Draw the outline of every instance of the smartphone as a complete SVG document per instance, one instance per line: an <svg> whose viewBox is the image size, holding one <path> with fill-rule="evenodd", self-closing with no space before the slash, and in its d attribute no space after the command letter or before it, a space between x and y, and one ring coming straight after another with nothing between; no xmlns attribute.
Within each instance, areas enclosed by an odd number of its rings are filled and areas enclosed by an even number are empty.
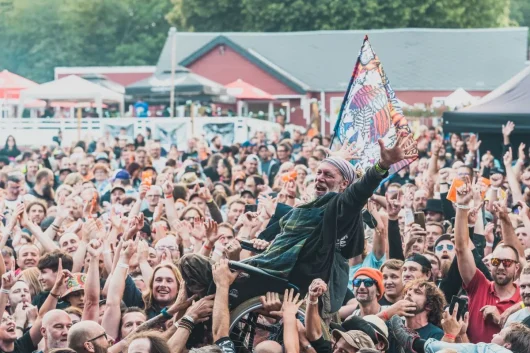
<svg viewBox="0 0 530 353"><path fill-rule="evenodd" d="M149 188L152 184L153 171L149 169L150 170L143 171L142 174L142 184L148 186Z"/></svg>
<svg viewBox="0 0 530 353"><path fill-rule="evenodd" d="M458 303L457 321L458 320L462 320L465 314L468 310L468 299L466 298L462 298L453 295L452 298L449 308L449 313L452 314L456 303Z"/></svg>
<svg viewBox="0 0 530 353"><path fill-rule="evenodd" d="M368 210L364 209L362 211L362 215L363 221L369 228L374 229L376 228L378 223L377 222L374 217L370 214Z"/></svg>
<svg viewBox="0 0 530 353"><path fill-rule="evenodd" d="M250 212L257 212L257 207L259 206L255 205L253 205L247 204L249 205L245 205L245 209L244 211L245 213Z"/></svg>
<svg viewBox="0 0 530 353"><path fill-rule="evenodd" d="M421 212L415 212L414 215L414 223L418 224L419 225L425 230L426 228L425 216L424 212L420 211Z"/></svg>

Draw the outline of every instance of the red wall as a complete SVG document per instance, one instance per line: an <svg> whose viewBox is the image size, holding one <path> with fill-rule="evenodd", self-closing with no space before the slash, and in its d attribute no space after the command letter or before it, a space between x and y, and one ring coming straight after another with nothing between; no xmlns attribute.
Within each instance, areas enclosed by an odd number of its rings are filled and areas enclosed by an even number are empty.
<svg viewBox="0 0 530 353"><path fill-rule="evenodd" d="M299 94L269 74L252 63L229 47L224 45L224 52L217 46L187 67L194 72L205 77L224 85L240 79L269 93L275 95L290 95Z"/></svg>
<svg viewBox="0 0 530 353"><path fill-rule="evenodd" d="M106 73L102 75L106 76L110 80L119 84L126 86L138 81L152 76L154 74L151 72L147 73ZM60 78L71 75L73 74L59 74L57 78ZM82 76L87 74L76 73L75 75Z"/></svg>

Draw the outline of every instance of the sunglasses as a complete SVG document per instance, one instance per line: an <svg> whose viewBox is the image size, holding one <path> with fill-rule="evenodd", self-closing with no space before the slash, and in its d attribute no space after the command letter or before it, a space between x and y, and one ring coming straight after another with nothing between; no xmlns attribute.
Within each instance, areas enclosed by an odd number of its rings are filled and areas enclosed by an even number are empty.
<svg viewBox="0 0 530 353"><path fill-rule="evenodd" d="M452 251L454 249L454 245L450 244L444 244L436 246L436 251L441 251L445 248L443 247L447 248L448 251Z"/></svg>
<svg viewBox="0 0 530 353"><path fill-rule="evenodd" d="M496 267L500 266L501 262L505 268L509 268L512 264L516 263L517 261L509 259L503 259L495 258L491 258L491 265L495 267Z"/></svg>
<svg viewBox="0 0 530 353"><path fill-rule="evenodd" d="M367 279L354 279L353 282L354 287L360 287L363 282L365 284L363 285L367 288L371 287L375 284L377 284L377 281L373 279L369 278L365 278Z"/></svg>

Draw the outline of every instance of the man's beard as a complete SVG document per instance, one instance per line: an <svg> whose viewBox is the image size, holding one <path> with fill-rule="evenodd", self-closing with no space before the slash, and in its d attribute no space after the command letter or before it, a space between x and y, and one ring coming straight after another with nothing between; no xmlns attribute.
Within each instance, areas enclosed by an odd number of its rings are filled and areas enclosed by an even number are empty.
<svg viewBox="0 0 530 353"><path fill-rule="evenodd" d="M49 350L59 348L66 348L67 346L67 342L65 341L58 340L52 339L48 339L48 348Z"/></svg>
<svg viewBox="0 0 530 353"><path fill-rule="evenodd" d="M506 272L504 272L504 279L500 279L496 273L492 275L495 283L496 284L500 286L505 286L512 282L513 281L513 277L512 277Z"/></svg>
<svg viewBox="0 0 530 353"><path fill-rule="evenodd" d="M522 297L523 302L525 306L530 306L530 294L526 294L526 292Z"/></svg>
<svg viewBox="0 0 530 353"><path fill-rule="evenodd" d="M52 198L52 190L53 190L51 186L49 185L45 185L42 190L43 194L43 196L50 198Z"/></svg>
<svg viewBox="0 0 530 353"><path fill-rule="evenodd" d="M451 266L451 263L453 263L449 260L442 260L442 264L440 269L441 277L441 278L445 278L447 275Z"/></svg>
<svg viewBox="0 0 530 353"><path fill-rule="evenodd" d="M94 344L94 349L95 353L107 353L107 349L97 344Z"/></svg>
<svg viewBox="0 0 530 353"><path fill-rule="evenodd" d="M417 302L416 304L416 308L413 312L414 315L420 314L425 311L425 304L421 307L417 305ZM409 301L414 303L415 302L411 299L407 297L406 299Z"/></svg>

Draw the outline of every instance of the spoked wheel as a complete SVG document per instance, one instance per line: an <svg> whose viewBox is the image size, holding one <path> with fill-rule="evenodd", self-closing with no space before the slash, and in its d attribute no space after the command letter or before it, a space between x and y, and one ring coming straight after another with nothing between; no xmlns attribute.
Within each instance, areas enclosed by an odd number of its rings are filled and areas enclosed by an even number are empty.
<svg viewBox="0 0 530 353"><path fill-rule="evenodd" d="M238 353L243 353L252 352L259 343L266 341L274 341L283 344L283 326L282 322L266 315L261 313L262 305L259 297L255 297L244 302L233 310L230 314L230 338L234 344ZM304 305L299 308L297 316L299 320L303 323L305 322L305 308ZM328 330L324 322L321 321L324 338L328 338Z"/></svg>

